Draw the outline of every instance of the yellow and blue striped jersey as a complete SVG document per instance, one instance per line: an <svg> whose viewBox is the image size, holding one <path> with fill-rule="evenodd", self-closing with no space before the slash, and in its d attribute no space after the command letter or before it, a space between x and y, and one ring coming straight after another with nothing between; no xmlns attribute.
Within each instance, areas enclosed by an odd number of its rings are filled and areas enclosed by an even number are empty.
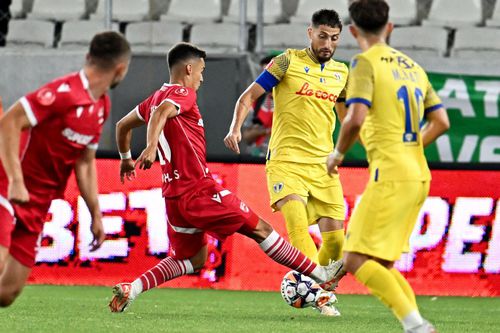
<svg viewBox="0 0 500 333"><path fill-rule="evenodd" d="M348 73L348 69L345 64L331 60L325 63L319 63L310 49L297 50L289 49L273 59L256 81L260 85L267 91L273 89L274 105L273 122L267 159L305 163L324 163L328 154L333 151L333 142L332 135L335 128L336 117L334 111L335 102L345 99L345 89Z"/></svg>
<svg viewBox="0 0 500 333"><path fill-rule="evenodd" d="M420 125L426 113L436 110L442 106L441 101L432 87L424 70L409 57L384 43L378 43L366 51L355 56L351 62L346 104L363 103L369 107L369 111L361 129L360 136L367 152L368 161L370 166L371 180L430 180L430 174L424 153L420 129Z"/></svg>

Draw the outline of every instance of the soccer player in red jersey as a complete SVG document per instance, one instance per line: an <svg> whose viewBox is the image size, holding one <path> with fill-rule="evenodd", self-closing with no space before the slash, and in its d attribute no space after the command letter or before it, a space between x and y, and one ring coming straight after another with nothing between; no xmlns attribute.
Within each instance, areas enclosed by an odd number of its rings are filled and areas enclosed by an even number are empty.
<svg viewBox="0 0 500 333"><path fill-rule="evenodd" d="M191 273L198 269L202 268L207 258L207 233L221 240L237 232L253 239L270 258L279 263L315 279L320 283L331 282L339 269L338 262L326 267L315 264L273 230L272 226L258 217L251 209L234 194L218 185L212 177L206 164L206 148L203 122L196 101L196 92L202 82L206 55L204 51L189 43L179 43L170 50L168 56L168 64L170 72L170 83L164 85L145 100L117 123L117 142L121 157L120 175L122 182L126 179L130 180L135 177L135 167L150 169L158 153L163 175L163 194L167 208L168 222L168 235L170 243L170 255L131 283L120 283L113 288L114 296L109 305L112 312L121 312L141 293L179 276ZM147 146L134 164L130 151L131 130L148 123L147 138Z"/></svg>
<svg viewBox="0 0 500 333"><path fill-rule="evenodd" d="M94 237L90 250L98 250L105 238L97 196L97 184L95 162L95 154L104 123L110 113L110 102L107 91L117 85L126 75L131 55L130 46L123 36L115 32L104 32L94 35L82 70L57 79L26 95L16 102L0 120L0 156L2 164L0 168L0 306L5 307L12 304L23 288L35 262L37 244L40 239L44 222L52 200L63 196L68 178L74 169L81 194L89 209L92 217L91 231Z"/></svg>

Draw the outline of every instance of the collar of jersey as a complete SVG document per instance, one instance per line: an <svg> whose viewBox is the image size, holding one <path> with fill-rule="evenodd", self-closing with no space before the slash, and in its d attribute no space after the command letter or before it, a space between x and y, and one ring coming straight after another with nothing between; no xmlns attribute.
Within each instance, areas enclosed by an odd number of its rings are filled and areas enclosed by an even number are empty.
<svg viewBox="0 0 500 333"><path fill-rule="evenodd" d="M305 49L306 53L309 57L314 63L321 64L317 59L316 57L310 48L311 47L309 47ZM331 59L324 63L325 67L326 65L330 60L331 62Z"/></svg>
<svg viewBox="0 0 500 333"><path fill-rule="evenodd" d="M86 90L89 97L91 101L95 102L97 101L92 95L90 90L89 89L89 82L87 77L83 69L82 68L79 72L79 77L81 81L83 88Z"/></svg>

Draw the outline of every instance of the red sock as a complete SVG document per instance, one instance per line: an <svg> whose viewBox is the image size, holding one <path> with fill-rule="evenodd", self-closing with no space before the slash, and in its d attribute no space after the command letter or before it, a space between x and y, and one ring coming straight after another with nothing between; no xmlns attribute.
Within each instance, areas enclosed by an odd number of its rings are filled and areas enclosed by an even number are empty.
<svg viewBox="0 0 500 333"><path fill-rule="evenodd" d="M297 249L284 239L274 230L263 242L259 244L263 251L272 259L276 262L299 272L305 275L310 276L315 268L317 267L317 264L313 262Z"/></svg>
<svg viewBox="0 0 500 333"><path fill-rule="evenodd" d="M154 267L143 274L140 278L142 285L142 292L149 290L177 277L187 274L193 273L193 266L189 260L177 260L170 257L167 257Z"/></svg>

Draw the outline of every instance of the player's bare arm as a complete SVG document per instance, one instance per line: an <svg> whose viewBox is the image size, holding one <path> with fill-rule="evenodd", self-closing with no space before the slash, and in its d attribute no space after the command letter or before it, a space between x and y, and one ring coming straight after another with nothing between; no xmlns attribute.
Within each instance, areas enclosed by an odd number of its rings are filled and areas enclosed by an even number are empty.
<svg viewBox="0 0 500 333"><path fill-rule="evenodd" d="M446 110L442 107L426 115L427 122L421 132L423 144L424 147L435 141L438 137L444 133L450 128L450 124Z"/></svg>
<svg viewBox="0 0 500 333"><path fill-rule="evenodd" d="M345 102L336 102L335 105L335 110L340 123L342 123L344 120L346 116L347 112L347 108L345 104Z"/></svg>
<svg viewBox="0 0 500 333"><path fill-rule="evenodd" d="M116 141L119 153L121 158L120 167L120 179L123 185L125 179L130 181L134 179L136 175L135 170L135 166L130 153L130 144L132 136L132 130L145 124L143 119L139 117L135 109L134 109L116 123Z"/></svg>
<svg viewBox="0 0 500 333"><path fill-rule="evenodd" d="M341 126L340 132L335 151L328 156L327 161L327 169L329 174L337 173L337 167L342 163L344 155L357 139L362 125L369 111L368 107L364 104L360 103L352 103L349 108L346 116Z"/></svg>
<svg viewBox="0 0 500 333"><path fill-rule="evenodd" d="M257 99L265 93L264 88L255 82L251 84L239 98L236 104L231 125L229 131L224 140L226 147L235 152L239 154L240 152L238 145L241 140L241 127L253 104Z"/></svg>
<svg viewBox="0 0 500 333"><path fill-rule="evenodd" d="M18 204L29 202L29 194L25 185L19 155L20 137L22 130L30 127L31 125L23 107L20 102L16 102L4 116L0 120L0 158L6 173L9 180L8 193L8 199L12 202Z"/></svg>
<svg viewBox="0 0 500 333"><path fill-rule="evenodd" d="M168 119L174 117L179 113L175 105L167 101L165 101L153 112L148 124L147 135L147 146L136 161L135 165L144 170L151 168L156 158L156 153L159 137Z"/></svg>
<svg viewBox="0 0 500 333"><path fill-rule="evenodd" d="M89 244L91 247L91 251L97 250L102 244L105 239L105 235L102 220L102 216L98 200L97 173L95 163L95 158L96 150L87 148L82 154L82 155L77 161L75 165L75 174L77 182L81 195L85 202L90 212L92 221L91 227L91 231L93 235L93 241Z"/></svg>

